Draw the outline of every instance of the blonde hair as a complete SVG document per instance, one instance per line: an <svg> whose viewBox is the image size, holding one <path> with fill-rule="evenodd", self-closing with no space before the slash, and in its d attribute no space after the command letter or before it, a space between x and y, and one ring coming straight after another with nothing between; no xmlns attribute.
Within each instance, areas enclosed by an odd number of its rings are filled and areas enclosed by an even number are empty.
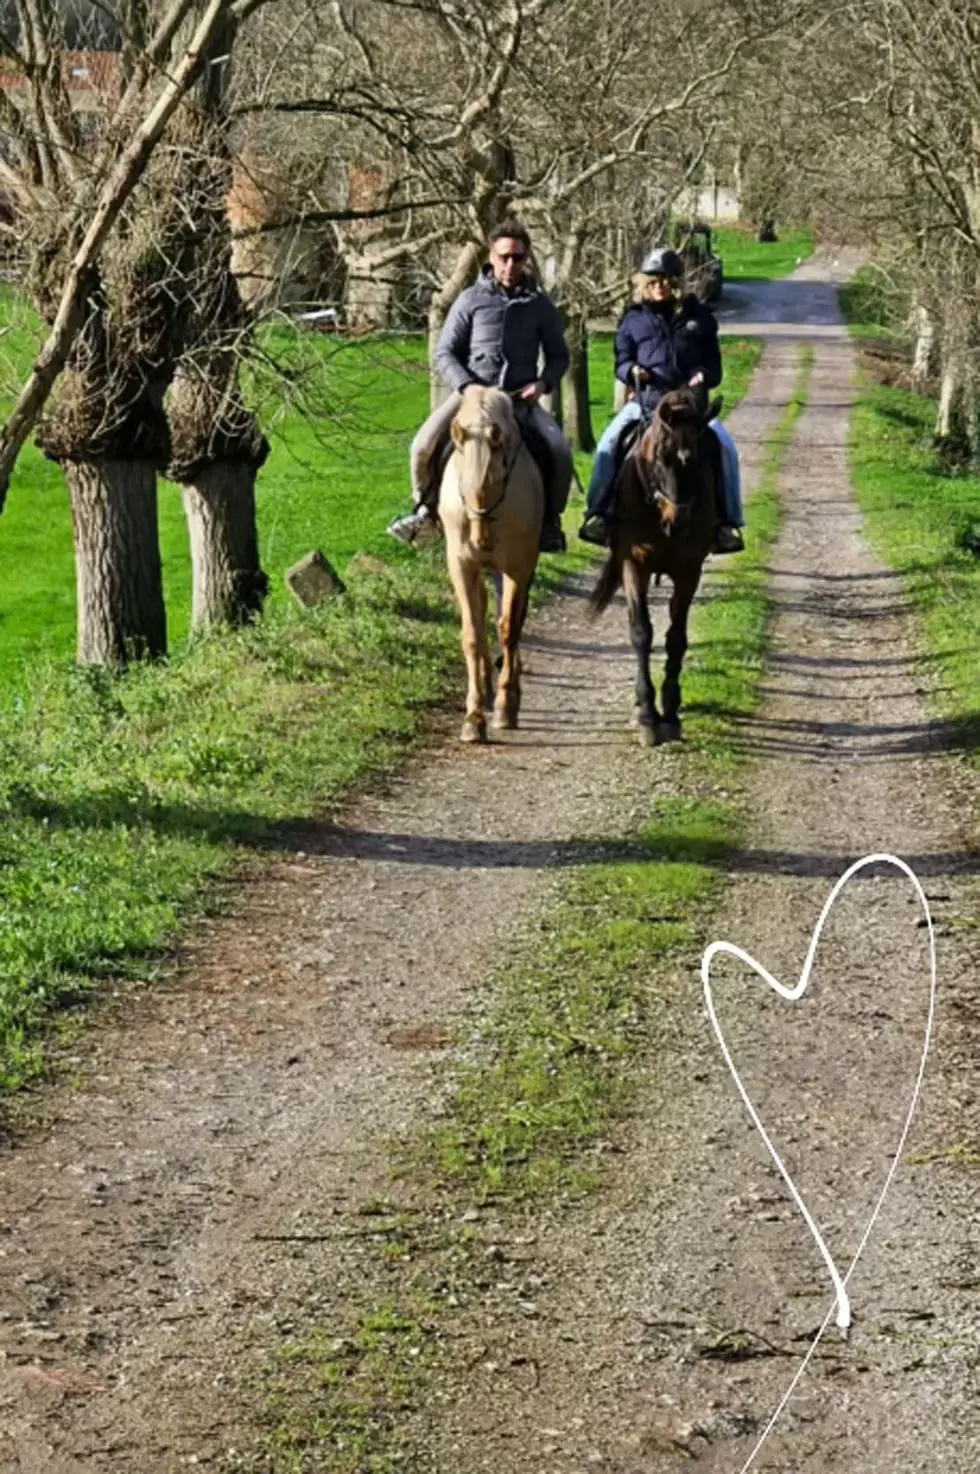
<svg viewBox="0 0 980 1474"><path fill-rule="evenodd" d="M648 299L648 289L651 285L654 278L637 271L633 278L633 303L641 303ZM682 295L682 281L678 279L673 289L673 296L679 300Z"/></svg>

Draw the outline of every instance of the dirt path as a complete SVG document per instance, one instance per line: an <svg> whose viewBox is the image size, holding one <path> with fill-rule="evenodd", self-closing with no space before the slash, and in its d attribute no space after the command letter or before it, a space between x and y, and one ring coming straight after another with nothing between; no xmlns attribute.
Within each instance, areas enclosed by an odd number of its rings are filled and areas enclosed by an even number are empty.
<svg viewBox="0 0 980 1474"><path fill-rule="evenodd" d="M285 1318L284 1305L309 1302L324 1271L321 1259L294 1255L273 1240L385 1187L377 1140L410 1125L429 1104L420 1097L418 1056L440 1045L514 920L531 912L549 874L583 856L589 838L622 832L658 770L669 783L669 763L625 762L633 662L620 618L586 622L583 582L534 621L523 729L502 744L474 753L449 740L380 797L365 799L245 891L240 904L188 953L180 980L171 989L121 1004L122 1024L80 1048L81 1088L52 1090L44 1102L45 1127L4 1150L0 1162L0 1466L33 1474L157 1474L215 1458L239 1440L241 1415L230 1393L244 1327ZM752 481L764 440L793 388L793 353L777 350L768 359L734 425Z"/></svg>
<svg viewBox="0 0 980 1474"><path fill-rule="evenodd" d="M980 941L965 919L978 916L977 851L955 801L959 776L921 705L922 669L912 660L899 583L868 551L847 485L846 437L854 357L845 337L822 322L810 396L784 482L786 516L771 570L777 613L765 702L741 736L756 761L749 799L754 821L714 935L736 941L786 982L795 982L818 915L834 879L863 853L889 850L910 861L928 890L939 924L939 1001L935 1042L909 1155L851 1284L856 1321L846 1342L832 1329L753 1469L902 1474L929 1468L960 1474L980 1469L980 1312L977 1163L980 1122L976 1069ZM434 1467L450 1468L452 1448L465 1450L467 1470L613 1471L617 1474L658 1474L691 1459L708 1474L739 1474L832 1300L827 1274L741 1106L710 1033L693 967L663 992L659 1050L637 1092L637 1113L616 1142L625 1162L607 1193L535 1251L536 1317L506 1316L507 1297L490 1297L471 1334L486 1350L449 1419ZM925 936L910 886L885 870L847 890L829 919L807 1001L790 1008L730 964L717 967L718 1008L744 1079L842 1269L855 1251L894 1150L917 1069L929 995ZM504 1244L505 1262L525 1254Z"/></svg>
<svg viewBox="0 0 980 1474"><path fill-rule="evenodd" d="M408 1128L434 1105L424 1071L516 917L531 914L556 870L624 826L654 784L670 790L672 754L641 754L627 727L631 660L615 617L589 627L578 587L534 623L525 730L489 752L440 748L383 795L366 799L244 892L240 905L194 947L180 981L80 1052L84 1083L46 1098L44 1124L0 1157L0 1468L31 1474L159 1474L216 1461L240 1440L244 1411L234 1373L244 1334L285 1328L292 1305L335 1304L357 1280L357 1247L285 1245L277 1239L323 1225L385 1186L377 1137ZM728 1329L787 1345L820 1319L827 1299L821 1267L776 1188L707 1036L695 978L682 975L663 998L663 1047L642 1085L619 1184L538 1253L538 1318L475 1320L473 1335L528 1343L542 1371L536 1391L477 1368L429 1433L432 1468L651 1471L674 1466L686 1440L708 1469L734 1469L793 1364L782 1356L723 1362L702 1353ZM895 849L915 864L943 913L962 915L966 843L948 797L948 774L915 697L897 590L864 550L847 496L843 449L851 355L832 330L832 297L813 267L793 306L819 340L813 397L793 455L787 526L773 571L780 612L768 702L743 737L760 759L753 783L758 825L718 927L779 971L794 972L830 881L850 858L876 846ZM975 1350L957 1343L976 1331L976 1282L967 1173L948 1159L905 1173L854 1284L857 1323L851 1342L815 1370L762 1468L908 1472L924 1463L966 1474L977 1423L965 1397ZM840 1258L845 1256L911 1077L924 1000L921 939L906 892L888 879L862 883L837 913L803 1025L735 981L720 984L745 1074L758 1085ZM965 1032L976 1020L976 977L962 931L942 937L940 1030L914 1149L941 1152L975 1134L976 1103ZM732 421L752 483L762 441L793 389L793 335L771 340L749 398Z"/></svg>

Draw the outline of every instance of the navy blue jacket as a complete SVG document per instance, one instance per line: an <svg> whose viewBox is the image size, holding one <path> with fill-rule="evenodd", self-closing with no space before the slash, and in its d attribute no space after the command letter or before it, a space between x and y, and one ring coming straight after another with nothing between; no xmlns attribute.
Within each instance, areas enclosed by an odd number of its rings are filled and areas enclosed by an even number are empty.
<svg viewBox="0 0 980 1474"><path fill-rule="evenodd" d="M508 295L496 282L488 265L475 283L457 298L446 320L435 352L435 366L442 380L450 389L461 391L469 384L480 384L509 391L520 389L541 377L548 390L554 390L568 369L569 357L559 310L528 272L523 275L516 289ZM539 358L544 360L539 374Z"/></svg>
<svg viewBox="0 0 980 1474"><path fill-rule="evenodd" d="M685 385L698 370L704 373L706 389L712 389L720 383L722 374L717 322L712 312L691 294L669 312L649 302L634 303L624 312L617 329L615 347L615 376L634 388L629 371L636 365L649 372L652 382L647 388L658 395Z"/></svg>

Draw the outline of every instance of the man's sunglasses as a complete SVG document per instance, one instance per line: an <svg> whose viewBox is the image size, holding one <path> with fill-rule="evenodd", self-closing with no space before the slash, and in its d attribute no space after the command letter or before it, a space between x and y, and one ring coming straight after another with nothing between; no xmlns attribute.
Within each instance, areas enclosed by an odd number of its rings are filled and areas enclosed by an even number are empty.
<svg viewBox="0 0 980 1474"><path fill-rule="evenodd" d="M524 261L526 257L526 251L512 253L498 252L498 259L503 262L509 262L520 263Z"/></svg>

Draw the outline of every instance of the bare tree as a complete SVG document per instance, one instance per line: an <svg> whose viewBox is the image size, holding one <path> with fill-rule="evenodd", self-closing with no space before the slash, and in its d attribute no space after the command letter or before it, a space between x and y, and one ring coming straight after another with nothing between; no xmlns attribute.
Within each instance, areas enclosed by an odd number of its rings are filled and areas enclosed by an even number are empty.
<svg viewBox="0 0 980 1474"><path fill-rule="evenodd" d="M183 209L196 239L189 273L178 286L184 300L185 348L177 362L167 406L171 439L168 475L182 487L191 551L193 588L192 629L199 631L221 623L242 623L260 611L269 584L259 562L255 499L256 476L268 453L268 443L244 402L240 387L240 365L251 343L251 323L232 270L232 243L228 207L233 175L228 96L237 21L232 15L215 38L216 53L224 59L207 70L185 107L172 145L179 158Z"/></svg>
<svg viewBox="0 0 980 1474"><path fill-rule="evenodd" d="M95 120L72 105L70 56L80 17L75 12L29 0L15 0L17 34L4 44L25 78L23 108L0 98L7 147L0 168L17 238L30 244L24 277L50 333L0 438L0 489L5 489L16 456L58 383L59 397L37 432L40 446L63 467L72 499L78 593L78 658L84 663L119 663L135 653L161 653L167 645L157 532L156 477L169 458L169 433L162 402L181 346L183 322L174 309L172 281L189 273L196 242L183 212L174 164L157 147L185 95L212 61L220 35L260 6L260 0L122 0L116 9L100 6L122 35L118 72L102 93Z"/></svg>

